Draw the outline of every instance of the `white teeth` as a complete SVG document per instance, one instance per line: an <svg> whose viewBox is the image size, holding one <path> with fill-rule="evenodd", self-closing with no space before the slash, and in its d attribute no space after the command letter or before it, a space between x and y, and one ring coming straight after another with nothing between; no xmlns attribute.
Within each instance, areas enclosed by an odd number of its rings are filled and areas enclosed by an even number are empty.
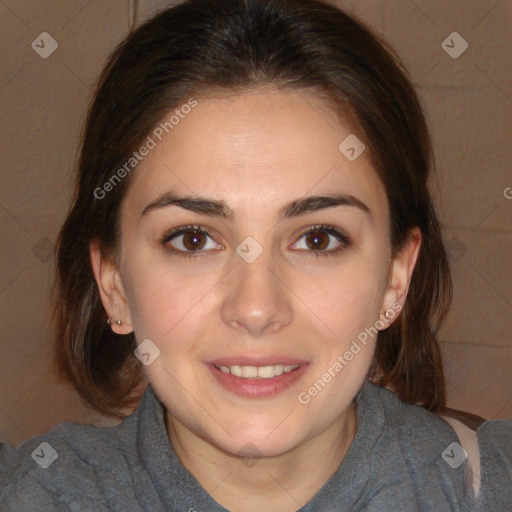
<svg viewBox="0 0 512 512"><path fill-rule="evenodd" d="M283 374L291 371L299 367L300 365L279 365L258 367L252 366L226 366L222 365L217 367L224 373L230 373L235 376L248 379L267 379L282 375Z"/></svg>
<svg viewBox="0 0 512 512"><path fill-rule="evenodd" d="M242 366L242 377L245 378L256 378L258 375L258 369L257 367L247 366Z"/></svg>
<svg viewBox="0 0 512 512"><path fill-rule="evenodd" d="M229 369L232 374L238 377L242 377L242 367L238 366L233 366L229 367Z"/></svg>
<svg viewBox="0 0 512 512"><path fill-rule="evenodd" d="M274 368L273 366L264 366L266 367L261 367L257 368L257 376L261 378L270 378L274 377L275 373Z"/></svg>
<svg viewBox="0 0 512 512"><path fill-rule="evenodd" d="M284 365L275 365L274 368L274 375L277 376L282 375L284 371Z"/></svg>

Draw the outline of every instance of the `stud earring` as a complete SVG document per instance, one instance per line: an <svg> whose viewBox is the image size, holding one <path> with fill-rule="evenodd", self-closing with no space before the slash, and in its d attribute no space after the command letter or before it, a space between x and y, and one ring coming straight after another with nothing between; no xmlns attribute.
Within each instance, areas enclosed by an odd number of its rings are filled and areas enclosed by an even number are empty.
<svg viewBox="0 0 512 512"><path fill-rule="evenodd" d="M116 320L113 322L119 326L121 326L122 325L122 321L120 320ZM107 321L108 326L109 325L113 323L112 319L109 317Z"/></svg>

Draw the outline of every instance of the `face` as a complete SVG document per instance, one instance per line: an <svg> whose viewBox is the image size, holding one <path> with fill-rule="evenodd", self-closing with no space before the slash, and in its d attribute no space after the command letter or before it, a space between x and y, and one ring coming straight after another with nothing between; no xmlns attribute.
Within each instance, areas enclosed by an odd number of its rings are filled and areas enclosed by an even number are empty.
<svg viewBox="0 0 512 512"><path fill-rule="evenodd" d="M337 148L351 132L321 100L305 93L276 91L251 92L234 96L197 98L197 105L155 146L134 171L133 180L121 207L121 241L118 267L95 263L95 271L109 315L123 320L123 329L134 330L138 344L147 339L161 352L144 371L168 412L168 417L215 446L235 455L250 442L265 457L287 452L335 425L347 410L366 376L373 356L376 336L360 335L379 321L382 313L405 294L415 258L412 252L402 259L391 260L388 205L385 192L365 153L352 162Z"/></svg>

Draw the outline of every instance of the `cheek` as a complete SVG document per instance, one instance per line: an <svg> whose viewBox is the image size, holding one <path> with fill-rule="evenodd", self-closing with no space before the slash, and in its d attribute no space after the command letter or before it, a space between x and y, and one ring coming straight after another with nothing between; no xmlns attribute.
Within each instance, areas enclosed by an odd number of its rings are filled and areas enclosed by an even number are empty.
<svg viewBox="0 0 512 512"><path fill-rule="evenodd" d="M187 333L199 328L204 322L200 321L202 314L206 314L204 308L208 301L201 301L209 288L207 279L181 272L177 266L156 261L150 264L135 260L130 261L130 267L125 270L128 283L127 300L133 328L137 339L141 340L147 338L157 340L161 343L165 343L177 332L183 331L185 325Z"/></svg>
<svg viewBox="0 0 512 512"><path fill-rule="evenodd" d="M326 392L322 392L323 400L332 399L338 404L348 390L361 383L368 371L372 361L380 325L376 324L380 317L384 280L382 276L385 272L376 262L361 257L334 275L325 290L317 289L308 281L304 286L305 294L312 298L311 309L315 310L328 328L322 330L328 335L322 336L323 342L317 356L318 363L312 384L319 378L318 387L310 390L313 394L322 389L324 384L328 383Z"/></svg>
<svg viewBox="0 0 512 512"><path fill-rule="evenodd" d="M372 260L357 256L327 276L302 279L299 285L300 286L298 295L303 298L304 305L317 314L320 319L324 319L330 330L345 337L375 322L379 317L384 288L383 270Z"/></svg>

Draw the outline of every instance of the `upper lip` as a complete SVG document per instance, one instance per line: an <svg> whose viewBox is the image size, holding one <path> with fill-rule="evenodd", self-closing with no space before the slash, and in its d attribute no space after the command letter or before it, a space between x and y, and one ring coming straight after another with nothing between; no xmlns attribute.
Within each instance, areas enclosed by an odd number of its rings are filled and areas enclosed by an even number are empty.
<svg viewBox="0 0 512 512"><path fill-rule="evenodd" d="M256 367L265 366L273 366L281 364L287 366L307 364L307 361L281 356L253 357L255 356L230 356L228 357L224 357L218 358L208 362L211 364L218 366L258 366Z"/></svg>

